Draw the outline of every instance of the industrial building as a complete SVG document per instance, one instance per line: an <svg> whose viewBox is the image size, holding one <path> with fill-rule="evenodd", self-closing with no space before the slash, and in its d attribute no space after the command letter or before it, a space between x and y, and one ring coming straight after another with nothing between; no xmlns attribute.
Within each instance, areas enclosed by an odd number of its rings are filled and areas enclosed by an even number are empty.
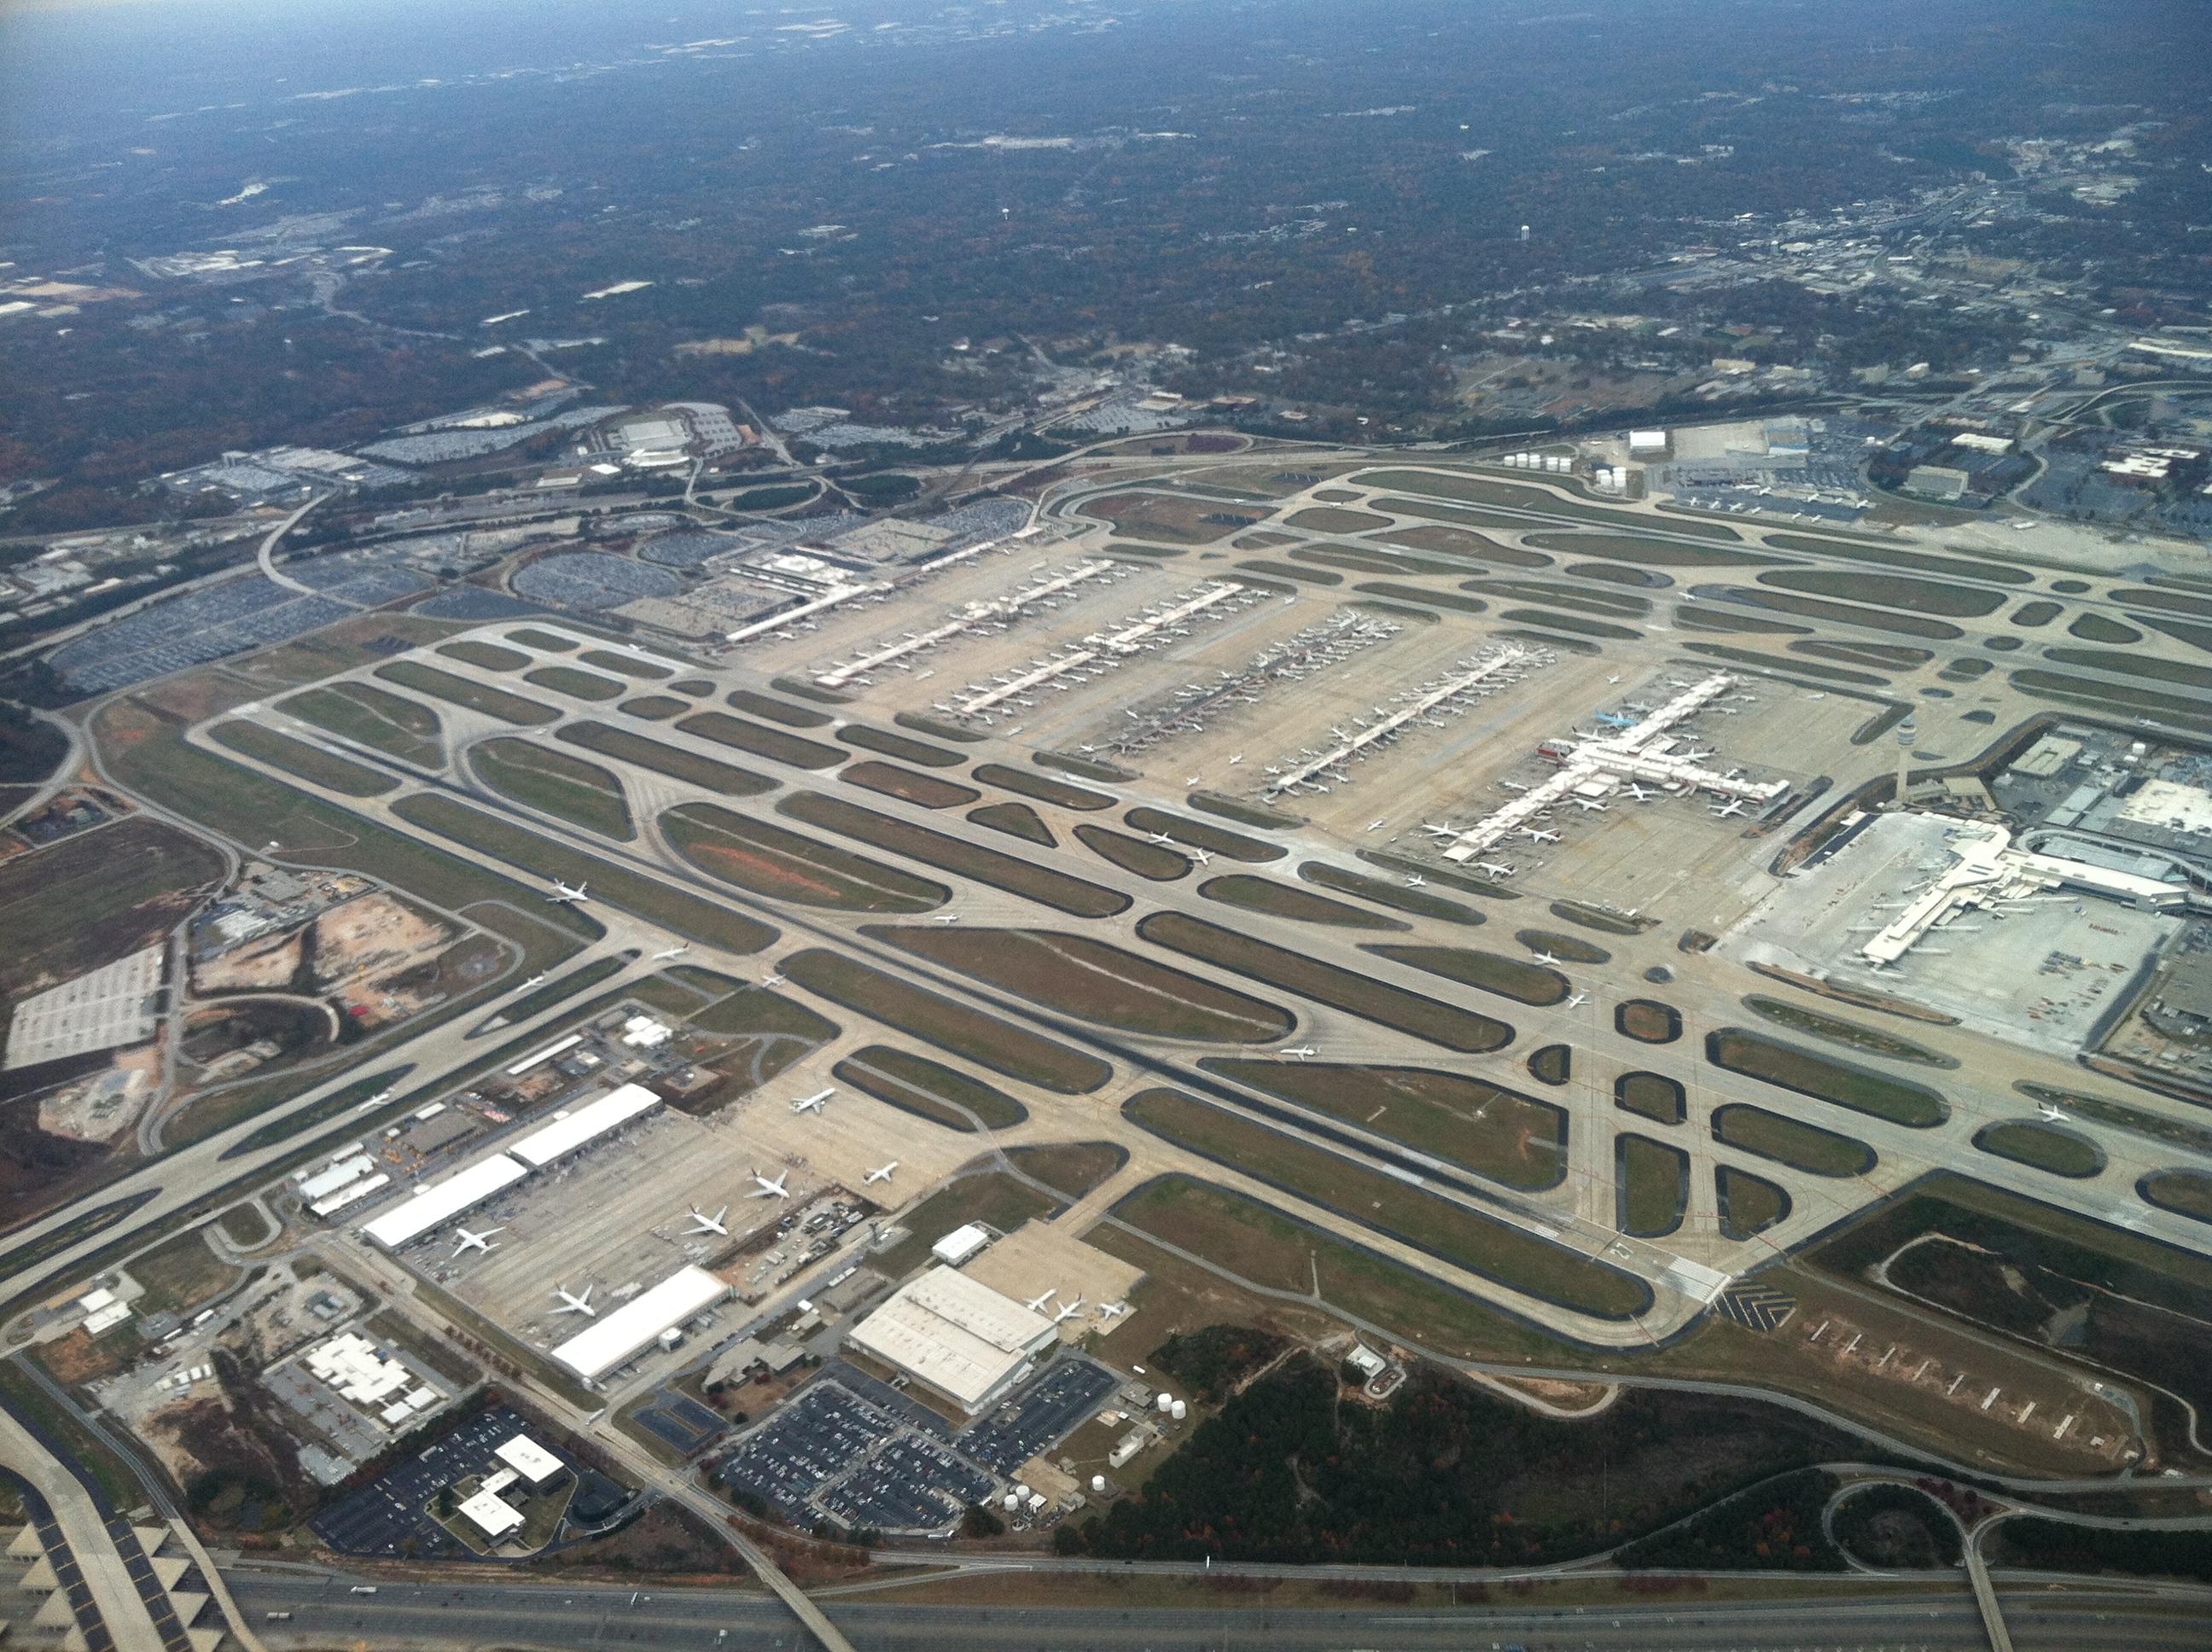
<svg viewBox="0 0 2212 1652"><path fill-rule="evenodd" d="M594 1142L662 1104L659 1096L638 1084L626 1084L580 1108L555 1112L549 1122L514 1142L507 1151L533 1169L542 1169Z"/></svg>
<svg viewBox="0 0 2212 1652"><path fill-rule="evenodd" d="M963 1272L938 1266L904 1285L852 1330L848 1345L881 1360L974 1413L988 1406L1030 1369L1036 1357L1054 1345L1057 1333L1052 1321Z"/></svg>
<svg viewBox="0 0 2212 1652"><path fill-rule="evenodd" d="M426 1188L364 1224L362 1230L371 1240L388 1249L397 1249L525 1178L530 1172L525 1164L504 1154L494 1154Z"/></svg>
<svg viewBox="0 0 2212 1652"><path fill-rule="evenodd" d="M730 1284L698 1266L688 1266L550 1351L552 1358L588 1382L622 1365L651 1344L732 1294Z"/></svg>

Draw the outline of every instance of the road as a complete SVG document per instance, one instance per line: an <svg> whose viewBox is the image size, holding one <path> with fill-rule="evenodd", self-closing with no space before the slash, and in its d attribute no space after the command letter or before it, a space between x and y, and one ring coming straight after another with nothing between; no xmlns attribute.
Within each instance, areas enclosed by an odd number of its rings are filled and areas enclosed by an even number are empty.
<svg viewBox="0 0 2212 1652"><path fill-rule="evenodd" d="M885 1595L824 1600L833 1618L861 1652L1229 1652L1229 1649L1376 1649L1378 1652L1457 1652L1520 1644L1532 1652L1784 1652L1844 1647L1985 1652L1987 1643L1968 1590L1908 1594L1857 1579L1836 1581L1834 1594L1756 1602L1686 1601L1586 1607L1484 1606L1422 1611L1394 1605L1270 1609L1264 1596L1242 1596L1218 1609L914 1606ZM248 1615L289 1610L291 1621L263 1626L272 1647L320 1647L344 1639L386 1649L404 1645L769 1649L801 1646L789 1621L774 1604L726 1591L568 1588L549 1580L532 1584L380 1585L374 1596L354 1596L343 1581L233 1570L228 1580ZM2073 1596L2014 1588L2004 1603L2018 1647L2077 1652L2197 1652L2211 1591L2166 1600L2147 1592L2114 1592L2088 1606Z"/></svg>

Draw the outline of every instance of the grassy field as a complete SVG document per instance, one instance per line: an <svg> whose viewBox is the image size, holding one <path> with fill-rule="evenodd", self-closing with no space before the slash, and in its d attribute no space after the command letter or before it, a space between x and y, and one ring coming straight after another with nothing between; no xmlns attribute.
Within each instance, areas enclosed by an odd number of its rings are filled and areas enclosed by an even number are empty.
<svg viewBox="0 0 2212 1652"><path fill-rule="evenodd" d="M242 1276L240 1269L218 1257L210 1247L204 1224L185 1230L129 1261L125 1269L144 1288L144 1294L133 1306L141 1314L160 1313L190 1314L228 1289Z"/></svg>
<svg viewBox="0 0 2212 1652"><path fill-rule="evenodd" d="M1956 641L1965 635L1960 628L1946 622L1889 609L1865 607L1777 590L1723 586L1709 590L1706 594L1754 606L1814 619L1936 641Z"/></svg>
<svg viewBox="0 0 2212 1652"><path fill-rule="evenodd" d="M1145 1036L1205 1042L1268 1042L1286 1036L1296 1027L1294 1017L1279 1007L1089 937L1050 931L874 926L863 932L931 963L967 975L1060 1013Z"/></svg>
<svg viewBox="0 0 2212 1652"><path fill-rule="evenodd" d="M1547 951L1568 963L1602 964L1610 961L1612 955L1608 950L1575 935L1534 928L1524 928L1516 932L1516 940L1533 952Z"/></svg>
<svg viewBox="0 0 2212 1652"><path fill-rule="evenodd" d="M405 688L502 720L520 725L536 725L556 720L561 714L544 704L429 666L419 661L402 659L377 667L375 676Z"/></svg>
<svg viewBox="0 0 2212 1652"><path fill-rule="evenodd" d="M1106 1181L1129 1162L1129 1151L1118 1144L1105 1142L1079 1142L1017 1146L1006 1150L1006 1157L1018 1170L1047 1184L1071 1200L1079 1200Z"/></svg>
<svg viewBox="0 0 2212 1652"><path fill-rule="evenodd" d="M2084 707L2117 719L2127 719L2150 712L2183 726L2201 729L2212 723L2205 701L2154 689L2030 668L2010 672L2007 681L2022 693L2063 705Z"/></svg>
<svg viewBox="0 0 2212 1652"><path fill-rule="evenodd" d="M1565 1176L1568 1121L1565 1109L1469 1076L1427 1068L1207 1058L1201 1064L1207 1071L1508 1186L1528 1190L1555 1187Z"/></svg>
<svg viewBox="0 0 2212 1652"><path fill-rule="evenodd" d="M1822 1011L1758 993L1743 998L1744 1006L1765 1019L1799 1032L1868 1053L1936 1067L1956 1066L1954 1060L1887 1031L1832 1016Z"/></svg>
<svg viewBox="0 0 2212 1652"><path fill-rule="evenodd" d="M820 728L835 721L832 714L749 689L738 689L726 695L726 702L741 712L793 728Z"/></svg>
<svg viewBox="0 0 2212 1652"><path fill-rule="evenodd" d="M1484 535L1454 526L1428 525L1370 536L1374 542L1420 550L1444 552L1509 567L1540 569L1553 566L1552 557L1509 546ZM1444 512L1443 516L1455 519L1475 519L1471 513ZM1419 513L1427 516L1434 513L1425 510ZM1492 525L1504 525L1493 519Z"/></svg>
<svg viewBox="0 0 2212 1652"><path fill-rule="evenodd" d="M578 656L583 663L636 679L649 681L664 681L675 674L673 667L641 659L635 655L595 647Z"/></svg>
<svg viewBox="0 0 2212 1652"><path fill-rule="evenodd" d="M1941 577L1974 578L2014 586L2032 584L2035 577L2033 571L1990 559L1966 560L1831 538L1814 538L1795 533L1778 532L1765 535L1765 544L1781 549L1808 552Z"/></svg>
<svg viewBox="0 0 2212 1652"><path fill-rule="evenodd" d="M563 727L556 738L602 755L726 795L742 797L760 795L775 789L776 782L733 766L616 726L592 721L579 721Z"/></svg>
<svg viewBox="0 0 2212 1652"><path fill-rule="evenodd" d="M196 836L150 817L137 816L0 863L0 933L6 937L0 956L0 1001L13 993L68 978L155 944L222 881L225 863L212 847Z"/></svg>
<svg viewBox="0 0 2212 1652"><path fill-rule="evenodd" d="M1690 1171L1688 1155L1681 1150L1635 1133L1621 1133L1616 1136L1617 1218L1621 1231L1637 1236L1657 1236L1672 1232L1680 1225L1686 1204Z"/></svg>
<svg viewBox="0 0 2212 1652"><path fill-rule="evenodd" d="M1057 847L1058 840L1040 816L1026 804L1007 802L982 806L969 811L965 817L969 822L1044 847Z"/></svg>
<svg viewBox="0 0 2212 1652"><path fill-rule="evenodd" d="M1201 896L1231 906L1295 920L1364 930L1404 929L1409 927L1401 921L1384 917L1269 878L1247 873L1212 878L1199 887Z"/></svg>
<svg viewBox="0 0 2212 1652"><path fill-rule="evenodd" d="M708 804L692 804L672 808L660 817L660 828L670 843L696 865L711 876L762 896L838 910L898 914L921 913L944 904L951 892L945 886L757 818Z"/></svg>
<svg viewBox="0 0 2212 1652"><path fill-rule="evenodd" d="M576 886L589 883L592 899L624 910L693 941L739 954L757 951L776 939L776 930L717 903L444 797L419 793L395 805L394 811L408 822L512 865L539 878L556 878Z"/></svg>
<svg viewBox="0 0 2212 1652"><path fill-rule="evenodd" d="M1784 559L1747 550L1723 550L1691 546L1629 534L1545 531L1528 534L1524 542L1529 546L1571 556L1621 562L1644 568L1705 569L1771 564Z"/></svg>
<svg viewBox="0 0 2212 1652"><path fill-rule="evenodd" d="M569 636L536 628L523 628L506 633L509 641L544 651L559 653L572 652L579 647L578 641Z"/></svg>
<svg viewBox="0 0 2212 1652"><path fill-rule="evenodd" d="M1978 1150L2062 1176L2078 1179L2095 1176L2105 1168L2106 1156L2091 1140L2073 1132L2031 1121L1991 1122L1977 1133L1973 1143Z"/></svg>
<svg viewBox="0 0 2212 1652"><path fill-rule="evenodd" d="M1549 967L1476 949L1368 943L1361 949L1438 976L1524 1004L1541 1006L1560 1003L1569 995L1567 979Z"/></svg>
<svg viewBox="0 0 2212 1652"><path fill-rule="evenodd" d="M363 683L350 682L309 689L276 702L277 709L334 733L420 767L435 767L442 762L441 726L437 713L416 701L392 695Z"/></svg>
<svg viewBox="0 0 2212 1652"><path fill-rule="evenodd" d="M1509 1043L1515 1034L1509 1024L1240 934L1234 931L1175 913L1154 913L1139 923L1139 932L1145 939L1287 992L1295 993L1442 1047L1469 1054L1485 1053Z"/></svg>
<svg viewBox="0 0 2212 1652"><path fill-rule="evenodd" d="M1772 1085L1915 1127L1930 1127L1948 1116L1948 1106L1940 1093L1925 1086L1889 1077L1737 1028L1727 1028L1707 1035L1707 1059L1717 1066L1759 1079Z"/></svg>
<svg viewBox="0 0 2212 1652"><path fill-rule="evenodd" d="M1079 823L1074 828L1074 835L1085 847L1117 868L1153 881L1166 882L1181 878L1193 870L1194 861L1165 847L1093 823Z"/></svg>
<svg viewBox="0 0 2212 1652"><path fill-rule="evenodd" d="M836 738L844 744L928 768L957 768L967 761L962 754L929 743L854 722L837 729Z"/></svg>
<svg viewBox="0 0 2212 1652"><path fill-rule="evenodd" d="M884 762L865 761L848 767L841 777L848 783L932 809L952 808L976 802L982 794L977 788Z"/></svg>
<svg viewBox="0 0 2212 1652"><path fill-rule="evenodd" d="M676 726L683 731L769 760L810 770L828 769L846 760L846 751L777 729L715 711L702 711L682 720Z"/></svg>
<svg viewBox="0 0 2212 1652"><path fill-rule="evenodd" d="M1298 875L1305 882L1360 897L1385 907L1407 914L1466 926L1475 926L1485 922L1484 915L1470 908L1423 890L1417 890L1386 880L1343 870L1318 862L1307 862L1300 866Z"/></svg>
<svg viewBox="0 0 2212 1652"><path fill-rule="evenodd" d="M975 768L973 777L989 785L1064 809L1082 811L1112 808L1116 800L1109 795L1003 764L984 762Z"/></svg>
<svg viewBox="0 0 2212 1652"><path fill-rule="evenodd" d="M643 695L622 701L617 708L626 715L646 720L665 720L679 715L690 709L690 702L669 695Z"/></svg>
<svg viewBox="0 0 2212 1652"><path fill-rule="evenodd" d="M921 1055L881 1045L867 1045L837 1064L833 1076L888 1103L963 1133L974 1132L977 1124L966 1114L972 1113L988 1129L1004 1129L1020 1124L1029 1117L1026 1108L997 1087Z"/></svg>
<svg viewBox="0 0 2212 1652"><path fill-rule="evenodd" d="M781 964L787 976L809 990L857 1012L869 1016L959 1058L1014 1078L1063 1094L1083 1094L1098 1089L1113 1077L1112 1067L1100 1060L885 974L856 960L815 948L789 956Z"/></svg>
<svg viewBox="0 0 2212 1652"><path fill-rule="evenodd" d="M619 841L633 841L637 835L618 780L609 770L538 743L517 738L500 738L471 747L467 756L471 771L487 786L513 800L556 817L592 833Z"/></svg>
<svg viewBox="0 0 2212 1652"><path fill-rule="evenodd" d="M486 670L506 671L520 670L531 665L531 655L475 639L463 639L439 645L435 653Z"/></svg>
<svg viewBox="0 0 2212 1652"><path fill-rule="evenodd" d="M1076 916L1093 918L1115 915L1130 906L1127 897L1095 884L838 799L810 793L787 797L777 805L781 813Z"/></svg>
<svg viewBox="0 0 2212 1652"><path fill-rule="evenodd" d="M2026 1080L2015 1081L2014 1089L2034 1100L2051 1103L2073 1114L2198 1154L2212 1156L2212 1125L2157 1114L2069 1089Z"/></svg>
<svg viewBox="0 0 2212 1652"><path fill-rule="evenodd" d="M1542 1047L1531 1053L1525 1066L1531 1077L1544 1084L1557 1085L1567 1083L1572 1073L1572 1048L1562 1042Z"/></svg>
<svg viewBox="0 0 2212 1652"><path fill-rule="evenodd" d="M1737 1240L1750 1238L1786 1218L1791 1207L1788 1193L1775 1183L1730 1165L1717 1165L1715 1172L1721 1230L1728 1237Z"/></svg>
<svg viewBox="0 0 2212 1652"><path fill-rule="evenodd" d="M1452 1265L1528 1294L1601 1318L1626 1320L1643 1311L1651 1302L1650 1290L1638 1278L1397 1179L1172 1090L1152 1089L1128 1100L1121 1110L1131 1121L1165 1139L1423 1250Z"/></svg>
<svg viewBox="0 0 2212 1652"><path fill-rule="evenodd" d="M1790 591L1867 603L1948 618L1977 617L1990 614L2009 599L2003 592L1917 579L1893 574L1870 574L1850 570L1820 569L1784 569L1760 574L1759 582Z"/></svg>
<svg viewBox="0 0 2212 1652"><path fill-rule="evenodd" d="M1279 859L1287 852L1281 847L1254 839L1214 825L1147 806L1131 809L1124 817L1129 827L1141 833L1164 835L1184 845L1245 863L1263 863Z"/></svg>
<svg viewBox="0 0 2212 1652"><path fill-rule="evenodd" d="M1370 489L1392 489L1437 498L1522 510L1540 511L1557 517L1613 525L1629 529L1648 528L1650 521L1644 516L1563 498L1546 490L1477 477L1407 470L1385 469L1359 472L1349 480ZM1741 536L1727 525L1691 519L1668 520L1668 531L1691 537L1724 542L1738 541Z"/></svg>
<svg viewBox="0 0 2212 1652"><path fill-rule="evenodd" d="M2069 635L2092 643L2112 646L2124 646L2140 641L2143 633L2108 616L2092 611L2080 614L2069 625Z"/></svg>
<svg viewBox="0 0 2212 1652"><path fill-rule="evenodd" d="M1614 1106L1660 1124L1679 1125L1687 1118L1685 1090L1678 1081L1656 1073L1638 1071L1622 1073L1614 1083Z"/></svg>
<svg viewBox="0 0 2212 1652"><path fill-rule="evenodd" d="M1757 1107L1729 1103L1714 1109L1711 1118L1713 1139L1731 1147L1780 1163L1806 1173L1834 1178L1863 1175L1875 1168L1878 1157L1872 1148L1855 1139Z"/></svg>
<svg viewBox="0 0 2212 1652"><path fill-rule="evenodd" d="M210 735L217 743L332 791L355 797L377 796L397 788L400 780L257 723L232 719L215 726Z"/></svg>
<svg viewBox="0 0 2212 1652"><path fill-rule="evenodd" d="M1672 1006L1653 999L1627 999L1617 1005L1614 1018L1616 1029L1624 1035L1642 1042L1656 1045L1668 1043L1680 1038L1683 1028L1680 1013Z"/></svg>
<svg viewBox="0 0 2212 1652"><path fill-rule="evenodd" d="M2172 1169L2152 1172L2139 1180L2138 1193L2147 1201L2164 1210L2212 1224L2212 1172L2195 1169Z"/></svg>
<svg viewBox="0 0 2212 1652"><path fill-rule="evenodd" d="M1061 751L1037 750L1031 753L1031 761L1039 767L1051 768L1107 783L1130 783L1140 778L1136 773L1115 763Z"/></svg>
<svg viewBox="0 0 2212 1652"><path fill-rule="evenodd" d="M618 679L565 665L542 666L525 673L525 682L567 696L601 702L614 700L630 691L629 685Z"/></svg>
<svg viewBox="0 0 2212 1652"><path fill-rule="evenodd" d="M1359 593L1390 601L1407 602L1473 615L1486 612L1489 604L1478 598L1407 586L1395 581L1380 580L1359 583L1354 589Z"/></svg>
<svg viewBox="0 0 2212 1652"><path fill-rule="evenodd" d="M970 1222L980 1222L1002 1233L1010 1233L1029 1220L1050 1215L1061 1207L1057 1202L1000 1170L988 1170L963 1175L902 1216L900 1224L908 1230L907 1236L879 1254L871 1265L893 1279L928 1260L932 1247L946 1234Z"/></svg>

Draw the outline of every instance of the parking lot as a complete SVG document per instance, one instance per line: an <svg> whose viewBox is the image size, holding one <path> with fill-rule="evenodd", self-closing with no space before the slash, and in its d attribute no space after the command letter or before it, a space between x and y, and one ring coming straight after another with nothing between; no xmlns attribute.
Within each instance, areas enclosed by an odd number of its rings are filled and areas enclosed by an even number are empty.
<svg viewBox="0 0 2212 1652"><path fill-rule="evenodd" d="M487 1474L501 1466L495 1449L517 1434L531 1431L522 1418L506 1406L496 1406L471 1419L318 1516L312 1523L315 1534L336 1552L370 1558L479 1558L448 1534L428 1512L431 1499L440 1489L474 1474ZM572 1473L577 1465L556 1450ZM550 1451L542 1432L531 1436Z"/></svg>
<svg viewBox="0 0 2212 1652"><path fill-rule="evenodd" d="M1065 1356L1014 1394L1005 1405L957 1436L955 1442L966 1455L1002 1477L1011 1478L1022 1464L1065 1437L1116 1389L1121 1380L1106 1368L1080 1356Z"/></svg>

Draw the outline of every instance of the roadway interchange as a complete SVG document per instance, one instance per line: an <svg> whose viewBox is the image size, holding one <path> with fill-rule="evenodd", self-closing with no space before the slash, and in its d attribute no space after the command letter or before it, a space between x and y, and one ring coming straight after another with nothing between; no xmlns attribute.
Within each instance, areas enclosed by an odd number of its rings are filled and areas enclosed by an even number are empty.
<svg viewBox="0 0 2212 1652"><path fill-rule="evenodd" d="M1729 1601L1668 1599L1622 1605L1415 1610L1401 1606L1269 1608L1261 1594L1229 1607L1006 1606L900 1604L896 1592L830 1592L821 1601L837 1627L866 1652L927 1652L946 1648L991 1652L1224 1652L1309 1647L1319 1652L1446 1652L1517 1645L1531 1652L1981 1652L1989 1645L1970 1595L1955 1584L1930 1590L1863 1578L1832 1587L1797 1583L1771 1600ZM753 1595L713 1590L565 1587L550 1579L525 1585L382 1582L373 1596L353 1594L346 1578L234 1569L227 1575L240 1602L271 1649L320 1648L338 1642L386 1648L494 1645L586 1650L607 1647L798 1649L805 1645L777 1608ZM2052 1594L2040 1580L2021 1579L2005 1589L2002 1600L2014 1647L2062 1652L2184 1652L2198 1647L2212 1591L2143 1588ZM289 1612L290 1620L268 1624L267 1612Z"/></svg>

